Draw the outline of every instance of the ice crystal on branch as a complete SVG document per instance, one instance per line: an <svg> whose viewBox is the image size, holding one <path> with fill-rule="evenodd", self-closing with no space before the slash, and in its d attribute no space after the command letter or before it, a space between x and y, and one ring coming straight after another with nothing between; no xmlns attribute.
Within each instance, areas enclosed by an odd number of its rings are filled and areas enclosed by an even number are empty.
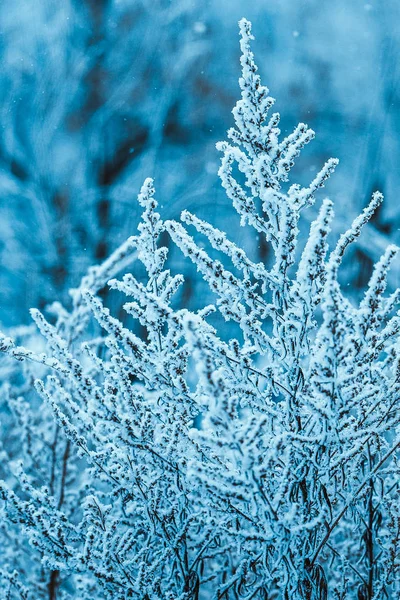
<svg viewBox="0 0 400 600"><path fill-rule="evenodd" d="M347 246L354 241L383 198L377 193L330 253L328 243L334 205L324 199L304 245L299 242L299 220L338 163L330 159L306 189L288 179L295 158L315 134L302 123L286 138L280 139L278 112L268 116L274 101L261 83L250 47L252 36L249 21L240 21L242 58L241 97L234 110L235 128L228 132L230 142L220 142L222 183L244 226L250 226L271 245L272 264L255 263L227 234L185 210L179 222L160 218L152 180L146 179L138 198L143 211L138 233L119 248L104 264L92 269L74 292L71 313L59 305L51 306L52 324L36 309L31 314L47 345L43 352L31 350L4 335L0 339L0 352L23 365L2 388L2 401L16 432L4 443L0 492L3 519L0 531L5 551L0 574L9 598L184 600L371 600L399 598L399 399L400 381L398 291L384 296L388 271L398 251L391 245L375 268L360 307L353 306L342 293L337 276ZM161 239L166 233L194 264L214 294L215 303L196 312L176 308L183 277L173 272ZM123 297L124 318L114 315L97 294L106 283ZM135 261L131 272L120 275L134 259L142 263L147 277L141 278ZM210 322L209 316L217 309L225 321ZM197 238L207 238L207 249Z"/></svg>

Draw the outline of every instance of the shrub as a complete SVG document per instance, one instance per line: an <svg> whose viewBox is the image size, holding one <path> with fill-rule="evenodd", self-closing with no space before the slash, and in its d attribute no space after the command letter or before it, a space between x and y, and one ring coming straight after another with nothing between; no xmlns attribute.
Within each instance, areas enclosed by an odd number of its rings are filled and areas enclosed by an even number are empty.
<svg viewBox="0 0 400 600"><path fill-rule="evenodd" d="M324 199L303 248L299 240L300 214L314 203L314 195L332 173L338 161L330 159L308 187L287 183L294 159L315 134L304 123L280 140L279 113L268 115L274 101L261 83L250 47L250 22L240 21L242 58L241 97L233 111L235 126L218 148L223 153L219 177L244 226L254 228L254 237L265 236L275 259L269 264L256 263L223 232L184 210L181 222L161 220L151 179L145 182L138 199L143 211L138 235L131 238L102 265L92 268L72 295L73 305L69 311L57 304L50 307L48 320L36 309L31 313L47 345L43 353L22 346L2 335L0 349L10 358L22 361L21 371L13 369L2 389L5 421L15 420L3 445L2 520L3 551L1 575L6 598L50 598L171 600L208 599L357 600L399 597L400 505L398 495L399 412L397 407L400 385L398 291L384 297L386 274L398 250L391 245L375 268L360 307L353 306L339 289L338 272L346 247L354 241L383 198L375 192L371 202L329 253L327 240L333 215L332 202ZM215 305L200 308L197 312L176 307L183 278L167 268L167 252L159 237L166 234L193 261L216 297ZM106 285L126 296L124 321L113 316L97 294ZM144 282L131 273L115 278L135 258L144 265L148 279ZM138 320L145 334L138 336L128 324ZM188 234L189 226L206 240L206 246Z"/></svg>

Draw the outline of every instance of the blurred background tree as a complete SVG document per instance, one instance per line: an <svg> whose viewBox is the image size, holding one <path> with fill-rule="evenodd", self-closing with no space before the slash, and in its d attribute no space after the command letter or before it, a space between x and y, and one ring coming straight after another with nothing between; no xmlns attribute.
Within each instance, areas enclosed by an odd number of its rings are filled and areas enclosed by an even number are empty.
<svg viewBox="0 0 400 600"><path fill-rule="evenodd" d="M155 177L162 214L175 219L184 207L226 229L238 243L246 245L245 233L228 228L233 215L216 175L219 158L214 146L233 122L229 112L238 94L237 79L238 60L237 21L242 15L252 20L259 33L255 47L262 76L279 100L279 110L286 117L280 127L287 134L300 119L318 132L316 141L303 156L298 180L307 182L329 156L337 156L342 161L326 192L335 201L336 227L343 230L366 203L372 191L379 188L386 196L385 204L347 261L342 280L355 295L364 285L373 263L390 241L399 242L400 207L396 194L400 181L400 80L400 6L398 0L375 1L277 0L271 4L261 0L107 0L17 0L0 4L0 118L2 133L0 140L0 320L6 327L29 321L28 307L42 307L56 299L66 301L68 289L75 286L89 265L100 261L136 229L139 212L135 197L145 176ZM194 272L188 272L185 265L187 305L205 291ZM399 285L399 269L393 268L391 286ZM257 249L260 259L266 258L269 249L262 244Z"/></svg>

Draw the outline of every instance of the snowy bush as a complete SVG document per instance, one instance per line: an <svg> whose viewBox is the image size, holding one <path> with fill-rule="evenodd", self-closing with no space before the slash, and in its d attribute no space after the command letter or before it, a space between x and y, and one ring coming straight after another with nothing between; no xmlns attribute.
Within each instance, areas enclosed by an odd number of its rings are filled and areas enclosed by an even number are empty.
<svg viewBox="0 0 400 600"><path fill-rule="evenodd" d="M161 220L151 179L145 181L138 199L143 212L138 235L131 238L100 266L92 268L72 295L72 309L51 305L47 319L36 309L31 314L46 343L31 336L24 347L4 334L0 339L0 350L5 354L2 369L9 379L1 388L3 408L1 559L1 580L5 598L187 600L273 599L292 600L367 600L399 597L400 504L398 491L399 409L400 378L398 292L384 296L387 272L398 250L391 245L376 266L359 308L352 305L339 288L338 273L346 247L354 241L383 198L379 193L329 252L327 240L334 211L330 200L323 200L304 247L299 247L300 214L314 203L314 195L332 173L338 161L330 159L307 188L287 183L295 158L315 133L302 123L291 134L281 140L278 113L268 114L274 102L260 81L250 47L250 22L240 21L242 59L241 98L233 111L235 126L218 148L223 153L219 177L244 226L252 228L255 240L264 235L275 259L269 264L256 263L223 232L184 210L181 222ZM197 267L214 294L216 302L193 313L178 305L182 276L174 273L160 239L167 235ZM108 284L113 293L125 296L124 315L113 315L97 294ZM147 271L146 282L135 276L137 259ZM144 335L135 335L131 324L138 320ZM133 271L118 278L131 262Z"/></svg>

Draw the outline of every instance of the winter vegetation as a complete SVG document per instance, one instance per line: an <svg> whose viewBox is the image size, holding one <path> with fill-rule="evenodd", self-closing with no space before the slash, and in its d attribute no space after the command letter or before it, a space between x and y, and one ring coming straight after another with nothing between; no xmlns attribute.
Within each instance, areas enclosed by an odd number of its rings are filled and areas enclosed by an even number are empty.
<svg viewBox="0 0 400 600"><path fill-rule="evenodd" d="M237 21L245 14L259 30L254 49L261 70L279 98L282 135L287 135L299 121L309 123L318 135L292 173L300 184L306 186L329 156L339 156L342 162L328 188L335 203L333 234L337 237L368 202L372 192L379 188L386 197L357 243L350 248L341 272L342 282L358 302L374 265L389 243L400 243L398 190L400 185L399 153L400 3L396 0L299 0L247 0L228 0L11 0L0 3L0 327L29 325L29 310L33 305L41 310L55 299L67 305L69 288L75 287L90 266L101 262L136 229L141 214L135 198L146 176L154 177L161 206L168 206L168 218L178 219L182 209L188 209L225 231L236 228L236 215L215 175L219 163L214 145L231 125L231 109L237 99ZM198 296L213 300L195 270L165 238L171 259L185 278L186 307L195 309ZM388 277L390 291L398 285L400 270L394 265ZM269 249L262 239L253 260L264 262ZM237 242L244 246L255 241L244 227ZM310 222L316 217L313 209L303 215Z"/></svg>
<svg viewBox="0 0 400 600"><path fill-rule="evenodd" d="M344 254L380 206L383 196L375 191L368 205L332 245L333 203L315 198L339 162L330 158L306 186L294 182L291 171L301 151L315 135L303 122L284 138L279 129L280 114L273 111L274 100L260 78L251 47L251 24L240 20L241 97L233 110L234 125L217 148L221 154L220 181L253 247L243 249L231 235L185 209L178 221L158 205L152 179L146 179L137 198L142 214L138 232L85 275L65 306L58 301L31 314L39 334L24 326L0 335L1 408L0 573L2 596L10 600L126 600L397 600L400 596L399 399L400 387L400 290L386 293L388 272L399 250L391 244L377 263L358 306L344 294L338 279ZM208 300L192 311L185 303L184 278L167 252L172 246L194 265L209 289ZM269 248L264 262L255 258L261 240ZM309 212L318 207L310 226Z"/></svg>

